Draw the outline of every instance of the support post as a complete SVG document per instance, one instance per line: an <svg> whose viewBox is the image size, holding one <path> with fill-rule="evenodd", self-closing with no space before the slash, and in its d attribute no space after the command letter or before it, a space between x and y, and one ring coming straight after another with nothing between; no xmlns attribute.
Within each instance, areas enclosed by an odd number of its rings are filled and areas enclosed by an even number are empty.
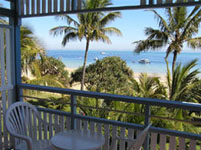
<svg viewBox="0 0 201 150"><path fill-rule="evenodd" d="M150 123L150 116L151 114L150 109L150 105L146 104L148 105L145 105L145 121L144 124L146 128ZM149 133L148 133L144 143L144 150L149 150Z"/></svg>
<svg viewBox="0 0 201 150"><path fill-rule="evenodd" d="M75 95L71 95L71 129L75 129L76 125L75 114L76 116L76 96Z"/></svg>
<svg viewBox="0 0 201 150"><path fill-rule="evenodd" d="M149 0L149 5L153 5L154 4L154 0Z"/></svg>
<svg viewBox="0 0 201 150"><path fill-rule="evenodd" d="M14 45L15 61L15 84L14 86L16 90L16 101L22 101L21 94L22 96L22 90L17 86L21 84L21 53L20 42L21 44L20 39L20 32L21 22L21 18L19 17L20 15L21 10L20 9L20 0L16 0L15 6L15 10L16 14L14 20Z"/></svg>
<svg viewBox="0 0 201 150"><path fill-rule="evenodd" d="M21 83L21 68L17 66L19 66L21 65L20 50L20 33L21 19L19 18L20 12L20 0L16 0L14 1L10 1L10 6L11 10L15 12L14 16L9 16L9 24L11 27L9 30L9 32L10 36L7 35L6 37L9 37L9 43L10 47L7 49L6 50L6 56L8 60L11 63L6 67L10 67L9 71L7 71L8 75L8 84L9 86L13 86L12 89L8 90L8 100L7 98L8 103L8 107L13 103L20 100L20 91L17 85ZM13 148L15 145L15 139L11 136L6 137L8 133L5 127L5 123L4 125L4 129L3 130L5 138L4 141L8 142L10 144L9 145L8 149Z"/></svg>
<svg viewBox="0 0 201 150"><path fill-rule="evenodd" d="M9 34L10 34L9 36L10 48L6 50L6 55L8 58L6 59L8 59L10 63L9 68L10 66L10 71L7 72L8 75L9 73L10 79L8 77L9 85L13 86L14 87L10 90L8 90L8 106L9 106L16 101L16 91L15 82L16 84L15 77L15 58L14 41L14 31L15 17L13 16L9 16L9 25L12 27L8 30L10 31ZM16 10L17 1L13 2L14 1L10 2L10 6L11 10Z"/></svg>
<svg viewBox="0 0 201 150"><path fill-rule="evenodd" d="M72 0L71 3L71 10L73 11L77 10L77 0Z"/></svg>

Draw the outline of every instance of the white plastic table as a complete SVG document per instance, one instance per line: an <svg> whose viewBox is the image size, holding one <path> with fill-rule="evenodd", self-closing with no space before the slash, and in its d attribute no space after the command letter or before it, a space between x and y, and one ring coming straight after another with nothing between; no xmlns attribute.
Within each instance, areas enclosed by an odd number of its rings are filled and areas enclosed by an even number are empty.
<svg viewBox="0 0 201 150"><path fill-rule="evenodd" d="M55 136L54 135L51 139L51 143L54 148L54 149L59 150L94 150L99 148L104 144L105 140L102 134L99 134L95 132L91 132L87 130L68 130L57 133Z"/></svg>

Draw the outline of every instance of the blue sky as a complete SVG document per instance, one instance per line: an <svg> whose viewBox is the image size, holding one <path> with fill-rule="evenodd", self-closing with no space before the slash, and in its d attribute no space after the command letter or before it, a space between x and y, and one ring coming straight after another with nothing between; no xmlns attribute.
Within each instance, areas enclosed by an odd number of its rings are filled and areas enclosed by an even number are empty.
<svg viewBox="0 0 201 150"><path fill-rule="evenodd" d="M143 10L127 10L125 11L121 11L122 15L122 17L117 19L109 25L117 28L121 30L123 36L110 36L110 38L112 42L112 44L108 44L100 42L94 42L90 43L90 49L97 50L133 50L135 46L131 43L134 41L145 39L144 32L145 27L150 27L157 28L158 24L152 12ZM62 37L63 36L58 36L56 37L52 36L49 32L51 28L61 25L66 25L64 21L59 21L55 19L56 18L52 16L50 17L39 17L27 18L22 20L22 25L30 27L33 31L35 35L44 48L48 50L52 49L55 50L59 49L60 50L84 50L85 48L85 40L79 41L72 41L69 43L64 47L61 45ZM124 4L129 4L133 1L129 0L120 1L116 0L114 2L115 7L116 6L120 6ZM157 10L160 14L164 14L164 9L157 9ZM184 49L189 51L189 49L185 45ZM76 15L70 15L75 18L76 18ZM165 51L165 48L161 49Z"/></svg>
<svg viewBox="0 0 201 150"><path fill-rule="evenodd" d="M108 44L100 42L94 42L90 44L90 49L94 49L97 50L101 49L106 50L131 50L135 47L134 46L131 42L145 38L144 35L144 28L147 26L157 27L157 23L152 13L147 11L137 10L133 11L122 11L122 17L117 19L108 26L111 26L116 27L121 30L121 31L123 35L121 36L114 36L116 35L110 36L112 43L113 44ZM38 18L35 18L23 19L22 24L23 22L23 25L31 27L38 38L46 49L63 49L72 50L79 49L77 50L84 49L85 47L85 40L81 41L83 42L77 41L73 41L67 44L65 47L61 46L62 36L54 37L53 36L49 34L49 30L54 27L61 25L65 25L65 22L56 20L55 17L42 17ZM71 16L75 17L77 16L73 15Z"/></svg>

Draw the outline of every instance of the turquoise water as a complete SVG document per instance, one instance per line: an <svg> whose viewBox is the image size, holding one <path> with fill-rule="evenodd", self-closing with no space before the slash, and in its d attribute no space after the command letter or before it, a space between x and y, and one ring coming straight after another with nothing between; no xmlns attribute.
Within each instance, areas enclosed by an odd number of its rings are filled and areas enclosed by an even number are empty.
<svg viewBox="0 0 201 150"><path fill-rule="evenodd" d="M88 59L87 63L88 65L95 62L94 58L103 59L104 57L113 56L118 56L120 57L127 62L127 65L135 72L145 72L150 73L165 74L166 72L166 65L164 60L165 54L165 52L144 52L139 54L135 54L131 51L100 51L90 50L88 55ZM77 68L83 65L84 53L84 51L72 50L47 50L47 55L50 56L61 59L66 66L70 68ZM187 63L194 59L198 59L198 63L197 68L201 68L201 51L196 51L194 52L184 52L178 55L177 62L178 63L186 64ZM148 59L152 62L149 64L141 64L137 62L141 59L145 59L146 58ZM172 55L170 55L168 59L170 65L172 62ZM104 54L100 53L102 52L106 53Z"/></svg>

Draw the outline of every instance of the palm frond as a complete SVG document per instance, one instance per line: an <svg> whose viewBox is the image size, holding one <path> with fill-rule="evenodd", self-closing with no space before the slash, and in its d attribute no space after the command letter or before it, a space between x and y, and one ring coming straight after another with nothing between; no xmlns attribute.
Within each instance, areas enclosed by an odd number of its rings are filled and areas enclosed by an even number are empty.
<svg viewBox="0 0 201 150"><path fill-rule="evenodd" d="M159 22L159 27L160 27L162 31L171 32L170 28L169 28L168 24L163 17L159 14L158 13L157 11L153 10L151 10L155 15Z"/></svg>
<svg viewBox="0 0 201 150"><path fill-rule="evenodd" d="M166 88L161 84L161 83L159 79L159 77L152 77L147 75L149 74L145 73L141 73L139 77L139 82L136 82L138 81L133 82L135 90L137 94L137 96L143 97L156 98L163 99L161 98L166 98L166 93L164 89Z"/></svg>
<svg viewBox="0 0 201 150"><path fill-rule="evenodd" d="M172 85L171 73L169 68L169 64L167 60L165 58L167 70L167 83L169 91L169 95L170 93L172 88L171 84Z"/></svg>
<svg viewBox="0 0 201 150"><path fill-rule="evenodd" d="M200 47L201 47L201 37L197 37L189 39L186 40L189 47L191 47L195 49L195 48Z"/></svg>
<svg viewBox="0 0 201 150"><path fill-rule="evenodd" d="M141 40L139 41L133 42L133 44L137 44L134 50L134 52L139 53L143 51L149 51L147 50L152 49L154 50L158 48L160 48L164 46L164 42L161 40Z"/></svg>
<svg viewBox="0 0 201 150"><path fill-rule="evenodd" d="M79 21L80 25L85 25L87 21L86 22L87 16L87 14L78 14L77 17Z"/></svg>
<svg viewBox="0 0 201 150"><path fill-rule="evenodd" d="M163 40L165 44L166 43L167 43L170 36L170 34L166 32L161 31L156 29L150 28L145 28L145 35L149 36L148 37L147 39L151 40L154 39Z"/></svg>
<svg viewBox="0 0 201 150"><path fill-rule="evenodd" d="M121 17L121 13L119 12L111 12L113 13L109 13L102 18L101 18L100 22L99 22L102 27L106 26L107 24L113 21L117 18Z"/></svg>
<svg viewBox="0 0 201 150"><path fill-rule="evenodd" d="M174 26L174 29L177 30L178 30L184 27L184 26L186 22L187 8L185 7L174 7L173 10Z"/></svg>
<svg viewBox="0 0 201 150"><path fill-rule="evenodd" d="M172 86L170 96L170 100L177 100L178 95L181 93L180 90L180 86L181 82L179 82L180 71L181 69L181 64L179 64L175 69L173 73L172 74L172 83L171 88Z"/></svg>
<svg viewBox="0 0 201 150"><path fill-rule="evenodd" d="M77 29L73 27L69 26L61 26L53 28L50 30L50 34L54 34L52 35L56 36L64 34L67 34L71 32L77 32Z"/></svg>
<svg viewBox="0 0 201 150"><path fill-rule="evenodd" d="M85 8L87 9L102 8L106 7L110 5L112 5L112 4L111 0L86 0L85 4L84 5Z"/></svg>
<svg viewBox="0 0 201 150"><path fill-rule="evenodd" d="M29 84L34 84L46 86L51 86L55 87L64 88L64 85L52 76L46 75L47 76L43 76L39 78L31 80L28 81Z"/></svg>
<svg viewBox="0 0 201 150"><path fill-rule="evenodd" d="M112 43L110 39L107 35L102 32L97 30L98 31L95 31L92 39L97 41L101 40L99 41L106 42L107 44L111 44Z"/></svg>
<svg viewBox="0 0 201 150"><path fill-rule="evenodd" d="M174 26L174 20L172 12L172 8L166 8L165 10L166 12L167 17L168 15L168 22L167 22L169 25L170 30L173 30Z"/></svg>
<svg viewBox="0 0 201 150"><path fill-rule="evenodd" d="M191 18L200 8L200 6L195 6L194 8L188 16L186 20L192 19Z"/></svg>
<svg viewBox="0 0 201 150"><path fill-rule="evenodd" d="M37 61L34 61L32 64L32 69L33 67L32 71L33 69L33 74L38 78L42 77L41 76L41 72L39 64Z"/></svg>
<svg viewBox="0 0 201 150"><path fill-rule="evenodd" d="M192 70L196 65L197 61L196 59L188 63L182 67L180 63L178 66L177 66L172 74L173 74L172 79L172 83L170 87L169 85L169 89L171 87L170 99L179 101L182 100L186 101L190 101L188 97L186 95L190 94L189 92L194 86L196 77L200 72L196 69Z"/></svg>
<svg viewBox="0 0 201 150"><path fill-rule="evenodd" d="M198 28L200 23L201 9L199 9L199 11L193 16L190 17L192 18L187 18L185 21L187 22L181 35L181 39L185 39L186 35L189 34L190 34L190 36L194 34L192 33L196 33L198 32ZM193 11L192 14L194 14ZM189 37L188 35L187 37Z"/></svg>
<svg viewBox="0 0 201 150"><path fill-rule="evenodd" d="M3 24L8 24L8 22L2 17L0 17L0 23Z"/></svg>
<svg viewBox="0 0 201 150"><path fill-rule="evenodd" d="M115 34L119 36L122 36L122 34L120 30L114 27L106 27L102 29L104 33L112 35Z"/></svg>
<svg viewBox="0 0 201 150"><path fill-rule="evenodd" d="M71 32L67 34L66 34L63 39L62 41L62 45L65 46L67 42L68 43L70 40L74 40L74 41L78 39L82 40L80 39L82 38L80 38L78 33L76 32Z"/></svg>
<svg viewBox="0 0 201 150"><path fill-rule="evenodd" d="M80 39L81 39L85 36L86 32L85 34L86 30L85 32L85 26L82 24L81 23L78 29L79 40Z"/></svg>
<svg viewBox="0 0 201 150"><path fill-rule="evenodd" d="M166 54L165 59L167 59L169 55L174 49L175 47L174 48L174 43L171 43L168 47L166 51Z"/></svg>
<svg viewBox="0 0 201 150"><path fill-rule="evenodd" d="M79 23L74 19L68 15L60 15L56 16L56 19L59 19L67 21L67 23L69 26L72 22L73 24L73 25L77 27L78 25L79 27Z"/></svg>
<svg viewBox="0 0 201 150"><path fill-rule="evenodd" d="M186 65L181 68L181 70L179 70L179 77L178 75L179 79L179 82L181 82L181 84L187 84L185 85L189 84L189 83L192 79L193 78L195 77L196 73L199 73L196 71L198 71L197 69L191 72L190 71L192 68L196 66L196 64L197 60L195 60L191 61L192 62L186 64ZM184 83L182 82L185 81Z"/></svg>

